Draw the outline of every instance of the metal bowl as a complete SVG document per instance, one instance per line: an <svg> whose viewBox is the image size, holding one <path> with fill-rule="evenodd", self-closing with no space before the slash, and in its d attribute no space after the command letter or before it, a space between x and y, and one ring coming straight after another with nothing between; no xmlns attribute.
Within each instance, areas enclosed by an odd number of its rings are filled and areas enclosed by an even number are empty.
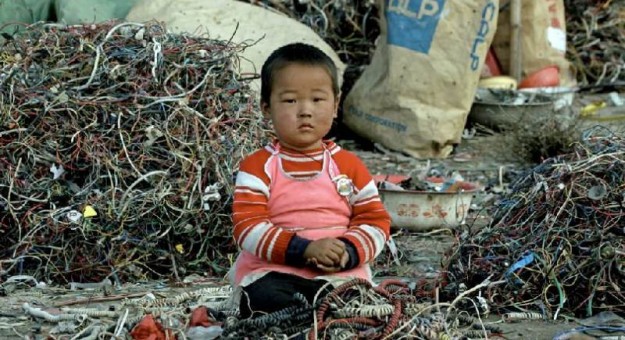
<svg viewBox="0 0 625 340"><path fill-rule="evenodd" d="M440 228L456 228L464 223L470 208L473 197L478 190L475 186L473 189L465 190L458 192L437 192L405 190L390 190L380 189L379 191L382 202L389 213L391 217L391 226L395 228L402 228L413 231L425 231Z"/></svg>
<svg viewBox="0 0 625 340"><path fill-rule="evenodd" d="M529 93L520 91L487 89L478 89L478 93L470 111L468 119L471 122L480 124L496 130L507 130L520 128L529 125L538 124L554 115L554 98L540 93Z"/></svg>

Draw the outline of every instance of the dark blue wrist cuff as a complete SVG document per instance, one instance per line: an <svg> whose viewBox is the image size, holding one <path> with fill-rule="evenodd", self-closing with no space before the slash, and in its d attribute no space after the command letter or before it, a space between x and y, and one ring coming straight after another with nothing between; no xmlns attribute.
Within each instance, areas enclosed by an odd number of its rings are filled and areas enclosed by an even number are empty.
<svg viewBox="0 0 625 340"><path fill-rule="evenodd" d="M290 241L286 252L285 261L287 265L299 267L303 267L305 264L304 253L307 247L312 241L298 236L294 235Z"/></svg>
<svg viewBox="0 0 625 340"><path fill-rule="evenodd" d="M347 250L349 256L349 260L344 269L347 270L355 268L359 263L359 258L357 250L355 246L348 240L344 238L340 238L338 239L342 241L345 243L346 247L346 252Z"/></svg>

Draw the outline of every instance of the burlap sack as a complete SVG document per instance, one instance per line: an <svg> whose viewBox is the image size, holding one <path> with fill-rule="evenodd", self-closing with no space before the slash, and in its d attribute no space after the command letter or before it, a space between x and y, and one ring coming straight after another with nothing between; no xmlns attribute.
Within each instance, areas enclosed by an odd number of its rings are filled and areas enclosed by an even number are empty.
<svg viewBox="0 0 625 340"><path fill-rule="evenodd" d="M252 44L241 55L241 72L248 75L259 74L263 63L272 52L279 47L294 42L301 42L313 45L321 49L333 59L337 66L339 73L339 83L342 83L342 76L345 66L331 47L310 28L303 24L280 13L271 11L251 4L233 0L175 0L139 0L125 18L129 21L142 22L155 19L164 23L170 31L179 33L206 34L211 38L227 40L231 39L237 43L244 42ZM256 81L251 85L260 92L260 81Z"/></svg>
<svg viewBox="0 0 625 340"><path fill-rule="evenodd" d="M379 0L378 4L384 9L381 22L382 32L371 64L357 81L344 102L344 122L354 131L389 148L404 152L416 158L443 158L449 155L454 145L460 142L461 136L475 93L487 50L494 34L498 13L498 1L488 0Z"/></svg>
<svg viewBox="0 0 625 340"><path fill-rule="evenodd" d="M545 67L555 65L560 68L560 86L574 86L576 82L570 63L565 57L566 47L566 30L565 9L563 0L523 0L521 12L522 20L521 40L522 78ZM493 42L493 46L504 73L509 75L510 69L510 9L509 0L502 0L502 10L498 19L497 30Z"/></svg>

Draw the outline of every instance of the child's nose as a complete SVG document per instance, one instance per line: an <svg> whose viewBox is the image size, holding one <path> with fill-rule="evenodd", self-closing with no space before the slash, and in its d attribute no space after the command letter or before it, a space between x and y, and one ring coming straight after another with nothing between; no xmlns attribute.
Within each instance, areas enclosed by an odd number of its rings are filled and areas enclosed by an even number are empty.
<svg viewBox="0 0 625 340"><path fill-rule="evenodd" d="M307 110L300 110L298 114L299 117L311 117L312 115L312 113Z"/></svg>
<svg viewBox="0 0 625 340"><path fill-rule="evenodd" d="M303 117L308 117L312 116L313 108L314 107L310 104L306 102L302 102L299 108L298 115L298 116Z"/></svg>

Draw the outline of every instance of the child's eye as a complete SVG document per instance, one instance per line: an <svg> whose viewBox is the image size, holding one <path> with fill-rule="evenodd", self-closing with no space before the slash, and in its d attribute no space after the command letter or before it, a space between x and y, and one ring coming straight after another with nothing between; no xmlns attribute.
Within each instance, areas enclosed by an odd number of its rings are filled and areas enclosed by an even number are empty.
<svg viewBox="0 0 625 340"><path fill-rule="evenodd" d="M314 98L315 103L316 102L323 101L326 99L324 98L318 97L320 98Z"/></svg>
<svg viewBox="0 0 625 340"><path fill-rule="evenodd" d="M283 99L283 102L286 103L295 103L295 99Z"/></svg>

